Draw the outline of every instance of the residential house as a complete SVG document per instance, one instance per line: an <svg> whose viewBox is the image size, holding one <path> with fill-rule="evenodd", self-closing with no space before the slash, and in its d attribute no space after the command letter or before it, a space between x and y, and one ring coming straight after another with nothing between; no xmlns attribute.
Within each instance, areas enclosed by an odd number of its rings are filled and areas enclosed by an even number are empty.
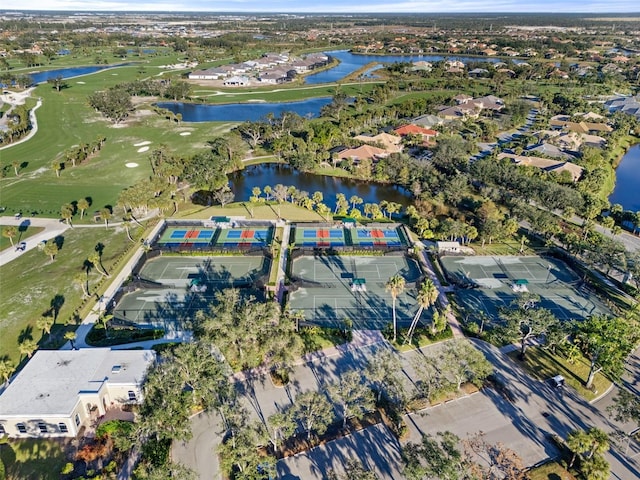
<svg viewBox="0 0 640 480"><path fill-rule="evenodd" d="M151 350L112 350L108 348L92 348L76 350L38 350L0 396L0 435L6 434L10 437L75 437L83 427L87 427L110 409L141 402L143 398L142 385L148 369L155 361L155 352Z"/></svg>
<svg viewBox="0 0 640 480"><path fill-rule="evenodd" d="M444 123L444 119L434 115L427 114L412 118L412 123L429 129L437 125L440 125Z"/></svg>
<svg viewBox="0 0 640 480"><path fill-rule="evenodd" d="M636 95L635 97L616 97L604 103L611 113L612 112L620 111L627 114L632 115L640 119L640 95Z"/></svg>
<svg viewBox="0 0 640 480"><path fill-rule="evenodd" d="M223 83L224 86L249 86L250 84L250 79L246 76L234 76L225 80Z"/></svg>
<svg viewBox="0 0 640 480"><path fill-rule="evenodd" d="M478 78L480 78L488 76L489 72L487 69L479 68L474 68L468 72L469 77Z"/></svg>
<svg viewBox="0 0 640 480"><path fill-rule="evenodd" d="M414 124L407 124L409 125L404 125L392 131L401 137L408 135L418 136L422 137L423 141L427 143L432 143L438 135L437 131L419 126Z"/></svg>
<svg viewBox="0 0 640 480"><path fill-rule="evenodd" d="M575 158L568 153L562 150L558 147L552 144L543 142L537 145L527 148L526 150L528 153L541 154L554 158L564 159L567 160Z"/></svg>
<svg viewBox="0 0 640 480"><path fill-rule="evenodd" d="M573 182L577 182L582 176L584 169L576 164L570 162L554 160L538 157L521 156L507 153L500 153L497 159L509 158L517 165L534 167L547 172L554 172L558 174L567 171L571 176Z"/></svg>
<svg viewBox="0 0 640 480"><path fill-rule="evenodd" d="M373 136L359 135L353 138L355 139L369 144L376 144L381 145L384 150L389 154L394 153L402 152L401 137L399 136L393 135L383 132Z"/></svg>
<svg viewBox="0 0 640 480"><path fill-rule="evenodd" d="M414 71L423 71L430 72L433 68L433 64L429 62L425 61L414 61L411 70Z"/></svg>
<svg viewBox="0 0 640 480"><path fill-rule="evenodd" d="M261 83L276 84L285 83L283 82L291 81L293 77L288 71L281 69L272 69L259 73L258 79Z"/></svg>
<svg viewBox="0 0 640 480"><path fill-rule="evenodd" d="M357 162L367 159L374 161L387 157L388 153L384 149L369 145L363 145L356 148L349 148L341 151L336 154L336 157L342 160L348 159Z"/></svg>

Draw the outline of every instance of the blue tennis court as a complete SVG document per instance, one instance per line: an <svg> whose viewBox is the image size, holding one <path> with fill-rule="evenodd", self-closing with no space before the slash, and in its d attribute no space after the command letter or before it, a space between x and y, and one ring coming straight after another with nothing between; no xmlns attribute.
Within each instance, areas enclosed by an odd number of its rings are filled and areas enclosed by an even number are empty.
<svg viewBox="0 0 640 480"><path fill-rule="evenodd" d="M209 239L213 238L214 232L209 230L201 230L198 235L198 238L201 239Z"/></svg>
<svg viewBox="0 0 640 480"><path fill-rule="evenodd" d="M230 239L240 239L241 237L242 231L238 230L229 230L231 231L227 232L227 238Z"/></svg>
<svg viewBox="0 0 640 480"><path fill-rule="evenodd" d="M187 230L175 230L171 233L170 238L175 239L180 239L184 238L187 232Z"/></svg>
<svg viewBox="0 0 640 480"><path fill-rule="evenodd" d="M343 238L343 231L341 230L331 230L330 233L330 238Z"/></svg>
<svg viewBox="0 0 640 480"><path fill-rule="evenodd" d="M304 230L303 233L303 237L306 238L316 238L317 235L315 230Z"/></svg>
<svg viewBox="0 0 640 480"><path fill-rule="evenodd" d="M384 237L387 238L399 238L399 236L397 232L395 231L386 230L385 232L384 230Z"/></svg>

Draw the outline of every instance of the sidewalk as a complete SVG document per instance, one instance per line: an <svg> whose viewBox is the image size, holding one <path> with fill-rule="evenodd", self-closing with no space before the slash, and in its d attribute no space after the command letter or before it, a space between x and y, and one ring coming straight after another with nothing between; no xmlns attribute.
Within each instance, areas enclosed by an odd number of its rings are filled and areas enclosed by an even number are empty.
<svg viewBox="0 0 640 480"><path fill-rule="evenodd" d="M83 320L81 324L76 331L77 336L74 344L76 348L92 348L86 342L86 337L93 325L99 318L101 313L103 313L125 281L132 273L133 268L145 252L141 244L134 254L124 266L120 270L116 276L112 278L110 283L104 293L96 303L96 308L88 315ZM152 239L162 227L163 222L159 222L149 235ZM66 349L71 349L71 343L68 342L61 348ZM128 348L125 346L120 346L120 348Z"/></svg>
<svg viewBox="0 0 640 480"><path fill-rule="evenodd" d="M448 291L441 284L435 272L432 264L428 256L427 252L423 249L418 256L426 272L437 288L439 293L438 300L442 308L445 309L450 305L445 292ZM454 338L465 338L464 334L460 325L451 308L447 316L447 320L452 332ZM419 248L414 245L415 250Z"/></svg>

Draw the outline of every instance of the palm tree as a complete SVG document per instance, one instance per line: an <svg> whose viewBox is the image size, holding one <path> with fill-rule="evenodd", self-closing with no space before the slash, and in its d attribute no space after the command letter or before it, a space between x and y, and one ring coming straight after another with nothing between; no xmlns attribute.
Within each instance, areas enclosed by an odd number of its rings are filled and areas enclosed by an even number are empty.
<svg viewBox="0 0 640 480"><path fill-rule="evenodd" d="M13 239L17 234L17 228L14 226L8 226L3 228L2 233L3 237L4 237L9 239L12 246L14 246L14 243Z"/></svg>
<svg viewBox="0 0 640 480"><path fill-rule="evenodd" d="M37 344L35 340L31 339L24 339L19 345L19 351L21 355L25 355L29 358L31 358L34 352L37 348Z"/></svg>
<svg viewBox="0 0 640 480"><path fill-rule="evenodd" d="M88 209L90 205L88 200L85 198L81 198L77 203L77 207L80 212L81 216L81 219L83 219L84 214L87 209Z"/></svg>
<svg viewBox="0 0 640 480"><path fill-rule="evenodd" d="M81 272L74 276L73 281L76 284L80 286L83 292L83 296L89 296L88 279L88 273Z"/></svg>
<svg viewBox="0 0 640 480"><path fill-rule="evenodd" d="M58 253L59 249L57 244L55 240L51 239L46 242L44 247L43 252L50 257L51 261L55 260L55 255Z"/></svg>
<svg viewBox="0 0 640 480"><path fill-rule="evenodd" d="M107 207L100 209L100 216L105 223L105 228L108 228L108 223L110 219L112 216L112 210Z"/></svg>
<svg viewBox="0 0 640 480"><path fill-rule="evenodd" d="M70 227L72 227L71 220L73 216L74 212L74 208L72 204L69 203L65 204L61 207L61 216Z"/></svg>
<svg viewBox="0 0 640 480"><path fill-rule="evenodd" d="M130 228L132 223L132 219L130 214L126 213L122 220L122 224L126 232L127 237L131 242L135 242L131 236L130 232Z"/></svg>
<svg viewBox="0 0 640 480"><path fill-rule="evenodd" d="M36 322L36 327L41 330L48 335L50 335L52 326L54 325L54 318L50 316L41 316Z"/></svg>
<svg viewBox="0 0 640 480"><path fill-rule="evenodd" d="M13 365L10 361L6 359L2 359L1 361L0 359L0 377L3 381L3 383L8 381L10 378L12 374L15 369Z"/></svg>
<svg viewBox="0 0 640 480"><path fill-rule="evenodd" d="M18 161L14 161L13 160L12 165L14 169L14 172L16 177L19 176L19 170L20 164Z"/></svg>
<svg viewBox="0 0 640 480"><path fill-rule="evenodd" d="M57 177L60 177L60 171L62 170L63 166L62 162L59 160L54 160L51 164L52 169L55 171Z"/></svg>
<svg viewBox="0 0 640 480"><path fill-rule="evenodd" d="M67 340L71 343L71 348L74 349L75 349L75 343L74 343L77 337L77 335L75 331L67 331L64 335L64 339Z"/></svg>
<svg viewBox="0 0 640 480"><path fill-rule="evenodd" d="M103 266L102 266L100 253L96 252L88 256L88 260L96 269L100 273L105 277L109 277L109 275L106 271Z"/></svg>
<svg viewBox="0 0 640 480"><path fill-rule="evenodd" d="M426 279L422 284L416 298L419 305L419 309L413 319L406 338L405 342L410 344L418 322L425 308L429 308L434 305L438 297L438 291L435 285L431 279ZM432 333L435 333L435 322L432 321Z"/></svg>
<svg viewBox="0 0 640 480"><path fill-rule="evenodd" d="M395 342L397 338L397 328L396 305L396 300L399 295L404 291L405 285L405 279L401 275L397 274L389 278L385 286L386 290L391 294L392 300L393 329L393 341Z"/></svg>
<svg viewBox="0 0 640 480"><path fill-rule="evenodd" d="M357 204L358 205L359 205L363 203L363 199L360 197L356 195L354 195L350 197L349 201L352 207L352 209L355 209Z"/></svg>

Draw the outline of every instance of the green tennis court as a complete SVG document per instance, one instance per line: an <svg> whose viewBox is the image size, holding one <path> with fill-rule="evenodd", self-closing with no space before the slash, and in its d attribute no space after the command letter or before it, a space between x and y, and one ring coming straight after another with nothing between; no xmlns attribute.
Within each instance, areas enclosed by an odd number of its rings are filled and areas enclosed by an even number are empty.
<svg viewBox="0 0 640 480"><path fill-rule="evenodd" d="M268 274L270 262L264 256L225 256L203 257L182 257L160 256L145 263L139 274L140 278L176 288L183 288L191 285L194 280L220 287L252 283L261 277Z"/></svg>
<svg viewBox="0 0 640 480"><path fill-rule="evenodd" d="M462 287L456 290L456 295L462 305L470 312L483 312L493 319L498 319L500 307L508 306L518 297L520 292L526 291L540 296L538 306L552 311L560 320L581 319L597 313L609 313L609 309L591 292L587 290L576 273L562 261L554 258L544 258L536 256L519 257L465 256L446 256L439 258L450 282Z"/></svg>
<svg viewBox="0 0 640 480"><path fill-rule="evenodd" d="M117 304L113 314L116 319L140 325L164 325L168 323L191 318L194 312L205 307L218 291L228 287L253 288L267 282L271 261L263 256L167 257L160 256L145 263L140 272L138 280L146 287L125 295Z"/></svg>
<svg viewBox="0 0 640 480"><path fill-rule="evenodd" d="M520 279L527 280L528 284L549 285L569 285L578 283L580 279L564 262L553 258L544 258L537 256L525 256L521 257L509 256L466 256L462 257L450 256L443 256L440 260L446 271L450 281L454 283L469 283L488 288L498 287L503 283L511 283Z"/></svg>
<svg viewBox="0 0 640 480"><path fill-rule="evenodd" d="M397 297L396 308L399 325L408 325L417 311L416 294L416 284L423 276L417 261L403 256L348 256L331 255L327 256L302 256L292 261L291 274L292 283L288 303L293 310L303 311L306 321L324 326L340 326L345 318L350 319L356 329L382 329L392 321L392 297L386 290L385 284L392 275L399 274L405 278L407 288ZM423 316L423 321L430 321L426 312Z"/></svg>

